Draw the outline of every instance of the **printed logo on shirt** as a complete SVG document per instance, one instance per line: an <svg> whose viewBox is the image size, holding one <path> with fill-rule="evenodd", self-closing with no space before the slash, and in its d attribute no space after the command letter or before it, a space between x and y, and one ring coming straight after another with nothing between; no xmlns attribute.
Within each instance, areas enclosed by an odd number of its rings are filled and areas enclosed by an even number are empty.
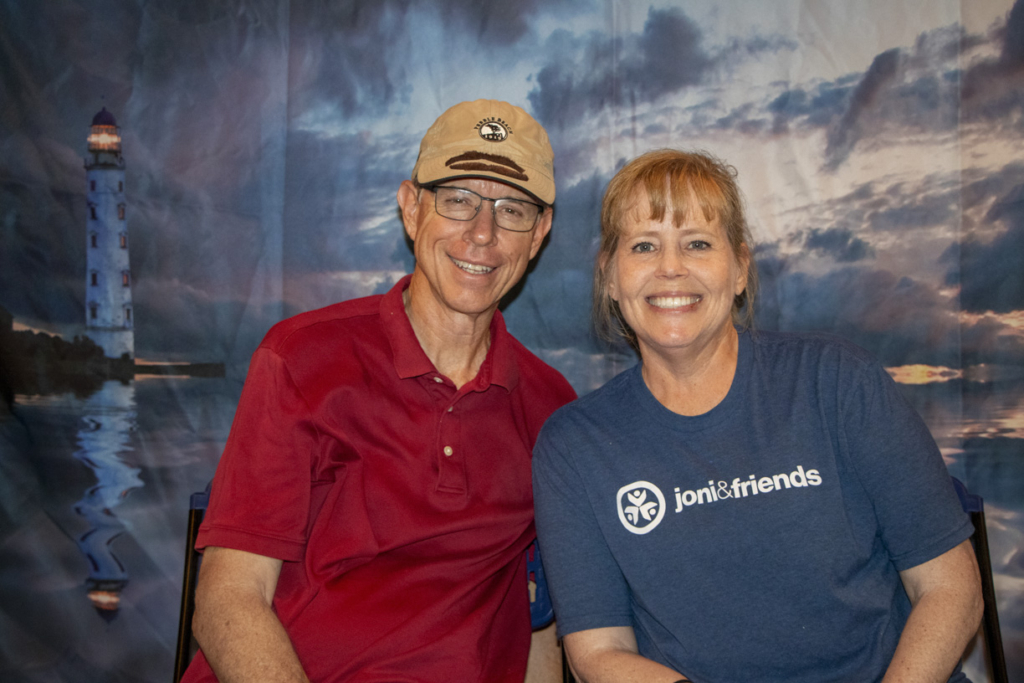
<svg viewBox="0 0 1024 683"><path fill-rule="evenodd" d="M745 481L738 477L731 480L709 480L706 486L683 490L680 486L674 487L675 513L681 513L686 507L709 504L767 494L793 488L815 487L822 484L822 477L817 469L805 469L798 465L794 471L759 477L753 474L749 475ZM616 502L619 518L625 528L633 534L646 534L653 530L662 520L665 514L666 502L660 489L655 485L646 481L638 481L619 489Z"/></svg>
<svg viewBox="0 0 1024 683"><path fill-rule="evenodd" d="M666 502L663 494L657 486L646 481L636 481L619 489L616 502L619 519L627 530L635 534L646 534L653 530L664 518L666 507Z"/></svg>

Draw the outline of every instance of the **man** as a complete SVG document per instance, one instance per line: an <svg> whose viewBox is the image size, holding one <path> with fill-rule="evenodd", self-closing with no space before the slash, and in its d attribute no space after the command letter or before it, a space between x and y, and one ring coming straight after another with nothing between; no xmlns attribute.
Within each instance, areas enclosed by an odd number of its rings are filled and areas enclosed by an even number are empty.
<svg viewBox="0 0 1024 683"><path fill-rule="evenodd" d="M522 682L531 641L524 553L534 535L530 473L531 448L545 418L575 395L566 381L507 334L497 303L521 277L550 229L554 197L553 155L545 130L520 108L501 102L482 100L455 105L426 132L412 177L398 188L398 205L416 256L415 270L386 294L345 302L289 319L273 327L254 355L229 439L213 483L211 502L196 544L205 551L198 587L194 632L202 650L186 674L185 681L440 681Z"/></svg>

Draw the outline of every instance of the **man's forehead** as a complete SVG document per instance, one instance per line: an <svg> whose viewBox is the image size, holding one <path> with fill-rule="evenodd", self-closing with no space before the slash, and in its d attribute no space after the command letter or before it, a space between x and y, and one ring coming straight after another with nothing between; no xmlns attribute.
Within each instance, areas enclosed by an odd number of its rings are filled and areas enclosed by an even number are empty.
<svg viewBox="0 0 1024 683"><path fill-rule="evenodd" d="M529 201L535 201L532 197L515 186L489 178L469 177L464 177L447 180L437 185L451 187L460 187L480 192L486 196L501 197L512 197Z"/></svg>

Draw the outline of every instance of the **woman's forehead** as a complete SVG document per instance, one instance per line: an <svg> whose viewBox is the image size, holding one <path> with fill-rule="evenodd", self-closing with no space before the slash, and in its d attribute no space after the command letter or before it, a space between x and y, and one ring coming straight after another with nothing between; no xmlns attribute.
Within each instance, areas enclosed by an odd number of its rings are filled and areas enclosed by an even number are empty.
<svg viewBox="0 0 1024 683"><path fill-rule="evenodd" d="M652 202L652 198L644 185L638 185L623 205L621 222L624 228L628 224L646 223L652 220L662 221L670 216L675 226L679 227L686 223L717 223L719 218L716 212L699 200L693 188L689 184L673 189L666 178L664 192ZM662 205L656 207L655 203Z"/></svg>

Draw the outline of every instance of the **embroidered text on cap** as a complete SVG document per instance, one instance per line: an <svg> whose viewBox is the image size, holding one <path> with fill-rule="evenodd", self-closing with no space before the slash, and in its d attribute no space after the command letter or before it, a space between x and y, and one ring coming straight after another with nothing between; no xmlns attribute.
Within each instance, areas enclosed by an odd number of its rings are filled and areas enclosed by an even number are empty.
<svg viewBox="0 0 1024 683"><path fill-rule="evenodd" d="M505 140L512 132L507 123L499 118L490 117L480 121L475 127L483 139L495 142L500 142Z"/></svg>

